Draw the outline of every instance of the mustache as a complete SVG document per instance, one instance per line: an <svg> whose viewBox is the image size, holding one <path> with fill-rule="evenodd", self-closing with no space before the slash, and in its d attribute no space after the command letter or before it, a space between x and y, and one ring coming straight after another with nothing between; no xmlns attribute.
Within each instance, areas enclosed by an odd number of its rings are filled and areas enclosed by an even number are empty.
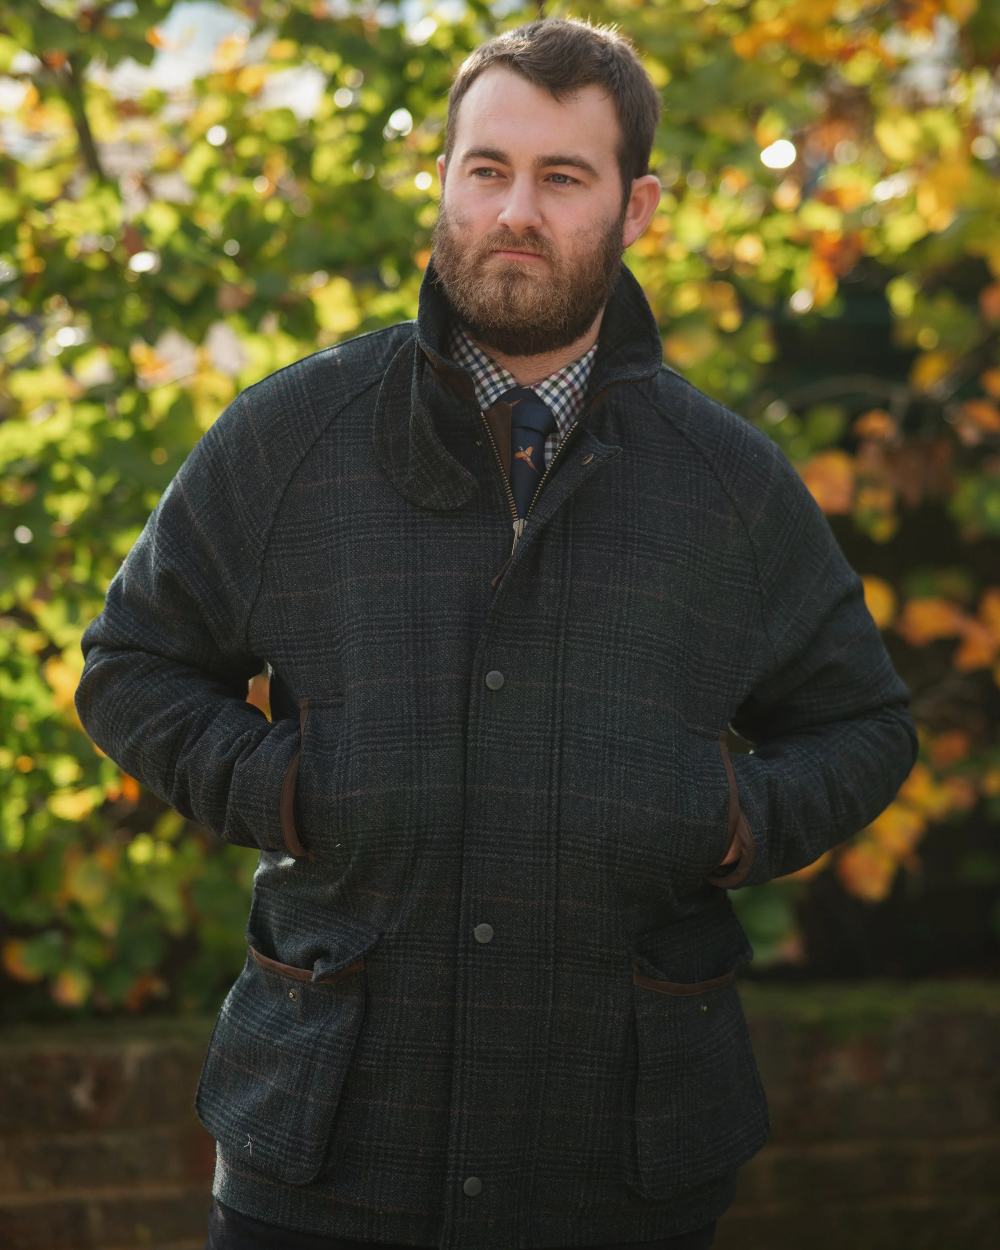
<svg viewBox="0 0 1000 1250"><path fill-rule="evenodd" d="M510 250L527 252L551 260L551 247L547 242L537 238L529 237L520 237L508 233L502 234L494 233L483 238L480 242L478 250L481 257L497 251Z"/></svg>

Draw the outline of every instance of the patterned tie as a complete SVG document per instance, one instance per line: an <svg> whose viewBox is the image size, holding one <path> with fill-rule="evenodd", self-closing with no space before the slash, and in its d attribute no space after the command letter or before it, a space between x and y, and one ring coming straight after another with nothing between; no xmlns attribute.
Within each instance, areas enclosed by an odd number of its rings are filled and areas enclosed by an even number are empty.
<svg viewBox="0 0 1000 1250"><path fill-rule="evenodd" d="M546 438L556 427L554 414L534 390L526 387L513 387L499 398L512 406L511 443L511 485L519 517L524 517L545 467L544 451Z"/></svg>

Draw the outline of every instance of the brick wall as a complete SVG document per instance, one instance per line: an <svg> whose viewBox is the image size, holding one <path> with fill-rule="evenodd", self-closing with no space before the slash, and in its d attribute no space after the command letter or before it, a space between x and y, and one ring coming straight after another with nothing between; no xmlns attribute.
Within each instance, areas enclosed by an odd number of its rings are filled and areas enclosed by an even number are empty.
<svg viewBox="0 0 1000 1250"><path fill-rule="evenodd" d="M772 1112L772 1138L741 1172L737 1199L720 1222L716 1250L990 1250L1000 1242L1000 998L996 983L960 982L770 985L744 981L741 990ZM194 1118L191 1103L212 1022L149 1019L67 1026L8 1028L0 1041L0 1249L23 1250L202 1250L215 1146Z"/></svg>

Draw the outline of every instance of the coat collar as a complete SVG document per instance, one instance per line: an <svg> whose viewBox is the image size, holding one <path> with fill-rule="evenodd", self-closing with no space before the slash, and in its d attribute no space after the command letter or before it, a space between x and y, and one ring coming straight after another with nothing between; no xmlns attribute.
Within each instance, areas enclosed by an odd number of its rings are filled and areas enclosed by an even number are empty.
<svg viewBox="0 0 1000 1250"><path fill-rule="evenodd" d="M481 425L472 376L445 355L446 331L450 308L431 260L422 280L413 332L392 357L379 389L374 416L373 441L376 458L399 493L417 505L447 511L465 505L480 487L477 479L455 453ZM597 351L580 420L585 425L601 396L612 386L641 381L654 375L663 363L659 328L637 280L623 263L602 317Z"/></svg>

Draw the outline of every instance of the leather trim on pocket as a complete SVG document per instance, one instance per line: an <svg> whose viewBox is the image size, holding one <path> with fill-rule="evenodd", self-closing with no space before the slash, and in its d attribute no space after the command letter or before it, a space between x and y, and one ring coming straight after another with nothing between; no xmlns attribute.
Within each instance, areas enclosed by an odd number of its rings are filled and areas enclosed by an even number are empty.
<svg viewBox="0 0 1000 1250"><path fill-rule="evenodd" d="M624 1121L630 1126L631 1143L622 1160L624 1183L644 1198L665 1202L732 1171L758 1152L769 1134L768 1106L736 984L736 965L720 976L699 983L679 984L641 976L633 976L635 1060Z"/></svg>
<svg viewBox="0 0 1000 1250"><path fill-rule="evenodd" d="M314 855L303 846L295 824L294 809L295 791L301 752L301 740L304 735L309 713L309 699L305 697L299 700L300 745L290 761L283 780L279 806L282 838L289 855L295 858L314 859Z"/></svg>
<svg viewBox="0 0 1000 1250"><path fill-rule="evenodd" d="M251 956L261 967L276 972L280 975L312 984L330 984L356 972L364 970L365 966L364 958L360 958L346 967L334 972L314 978L310 970L281 963L263 954L250 944L248 948Z"/></svg>
<svg viewBox="0 0 1000 1250"><path fill-rule="evenodd" d="M724 888L731 888L742 883L749 876L756 854L756 844L741 807L739 792L726 738L726 730L721 730L718 736L719 747L726 772L729 790L728 818L727 823L728 835L727 848L731 845L734 835L738 840L740 851L739 858L725 871L707 876L708 883Z"/></svg>
<svg viewBox="0 0 1000 1250"><path fill-rule="evenodd" d="M733 968L721 975L704 981L686 983L666 981L648 976L633 964L633 984L661 993L672 995L686 995L699 994L727 984L735 978L737 967Z"/></svg>

